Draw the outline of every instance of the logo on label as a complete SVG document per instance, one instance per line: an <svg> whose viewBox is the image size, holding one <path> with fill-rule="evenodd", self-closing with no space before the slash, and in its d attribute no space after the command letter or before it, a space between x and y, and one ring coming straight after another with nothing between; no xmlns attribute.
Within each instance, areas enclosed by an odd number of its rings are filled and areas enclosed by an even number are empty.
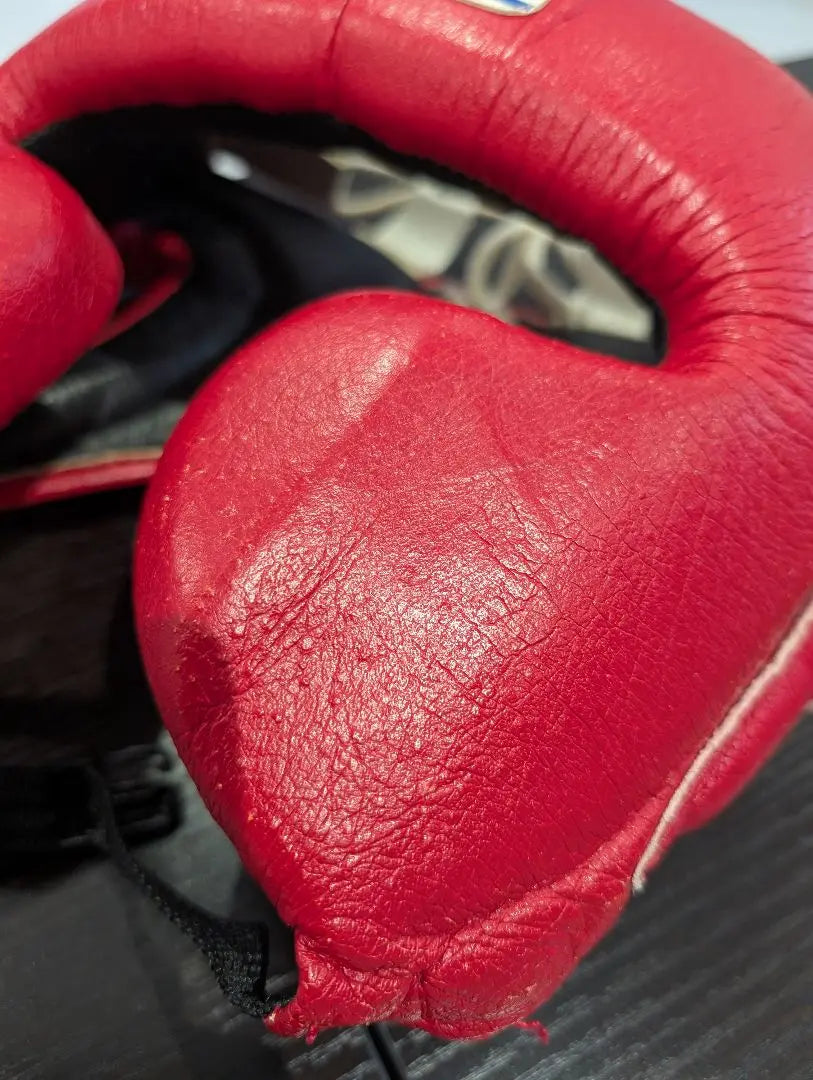
<svg viewBox="0 0 813 1080"><path fill-rule="evenodd" d="M464 3L503 15L520 16L533 15L549 4L550 0L462 0Z"/></svg>

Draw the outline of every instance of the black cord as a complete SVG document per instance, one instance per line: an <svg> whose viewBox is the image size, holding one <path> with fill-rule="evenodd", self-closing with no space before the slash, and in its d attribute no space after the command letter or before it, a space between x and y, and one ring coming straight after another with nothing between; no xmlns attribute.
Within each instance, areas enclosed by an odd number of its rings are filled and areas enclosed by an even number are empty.
<svg viewBox="0 0 813 1080"><path fill-rule="evenodd" d="M223 993L239 1010L253 1017L264 1017L288 999L288 995L269 994L266 989L269 947L268 930L264 924L227 919L211 914L185 898L136 859L125 844L117 823L109 788L100 772L88 766L88 778L91 784L100 830L99 843L122 874L148 896L160 911L194 942L207 959Z"/></svg>
<svg viewBox="0 0 813 1080"><path fill-rule="evenodd" d="M385 1077L389 1080L408 1080L406 1068L400 1057L390 1034L385 1025L378 1023L369 1025L365 1030L372 1049Z"/></svg>

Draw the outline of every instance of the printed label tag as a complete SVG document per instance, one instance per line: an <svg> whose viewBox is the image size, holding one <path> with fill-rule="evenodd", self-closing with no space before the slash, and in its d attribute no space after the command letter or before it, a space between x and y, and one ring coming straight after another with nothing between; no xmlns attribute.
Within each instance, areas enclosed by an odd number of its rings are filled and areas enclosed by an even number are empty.
<svg viewBox="0 0 813 1080"><path fill-rule="evenodd" d="M552 0L461 0L464 3L500 14L514 16L525 16L535 14L545 7Z"/></svg>

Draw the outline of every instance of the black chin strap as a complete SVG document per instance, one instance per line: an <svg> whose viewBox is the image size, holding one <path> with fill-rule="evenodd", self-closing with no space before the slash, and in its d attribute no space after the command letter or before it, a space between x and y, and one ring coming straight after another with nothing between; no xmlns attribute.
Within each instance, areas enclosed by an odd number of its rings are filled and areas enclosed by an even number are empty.
<svg viewBox="0 0 813 1080"><path fill-rule="evenodd" d="M168 785L132 780L139 767L127 769L126 779L83 761L53 766L7 765L0 767L0 856L39 856L50 853L97 849L107 854L123 876L140 889L167 918L194 942L207 960L223 993L236 1008L253 1017L265 1017L291 997L296 979L284 993L268 993L266 986L268 977L269 937L265 924L218 917L192 903L135 858L128 844L133 841L170 832L179 819L174 793Z"/></svg>
<svg viewBox="0 0 813 1080"><path fill-rule="evenodd" d="M206 958L223 993L236 1008L253 1017L265 1017L288 999L289 994L267 994L269 944L267 927L261 923L233 920L213 915L188 900L137 860L124 841L118 826L109 787L97 769L87 768L99 824L99 843L122 874L145 894L167 918L194 942Z"/></svg>

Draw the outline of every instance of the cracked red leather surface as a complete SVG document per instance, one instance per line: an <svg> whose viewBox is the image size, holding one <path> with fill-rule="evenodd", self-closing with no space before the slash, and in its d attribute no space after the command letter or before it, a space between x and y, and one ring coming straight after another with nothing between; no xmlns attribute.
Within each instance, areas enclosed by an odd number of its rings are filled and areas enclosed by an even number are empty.
<svg viewBox="0 0 813 1080"><path fill-rule="evenodd" d="M273 111L328 110L406 154L433 158L490 185L596 246L661 305L669 324L669 351L660 369L636 368L508 327L482 314L395 292L346 295L304 308L249 343L199 394L168 445L148 494L135 565L139 632L151 683L167 724L206 802L297 937L298 994L267 1020L282 1035L388 1018L450 1037L482 1036L523 1018L553 992L628 901L633 876L659 857L671 838L725 806L774 747L812 692L813 464L813 105L806 93L764 59L665 0L555 0L530 19L508 19L449 0L359 0L321 4L210 0L191 5L98 0L74 12L0 69L3 188L21 194L0 211L0 319L8 417L98 335L116 302L120 272L112 245L62 181L9 145L58 118L130 104L228 101Z"/></svg>

